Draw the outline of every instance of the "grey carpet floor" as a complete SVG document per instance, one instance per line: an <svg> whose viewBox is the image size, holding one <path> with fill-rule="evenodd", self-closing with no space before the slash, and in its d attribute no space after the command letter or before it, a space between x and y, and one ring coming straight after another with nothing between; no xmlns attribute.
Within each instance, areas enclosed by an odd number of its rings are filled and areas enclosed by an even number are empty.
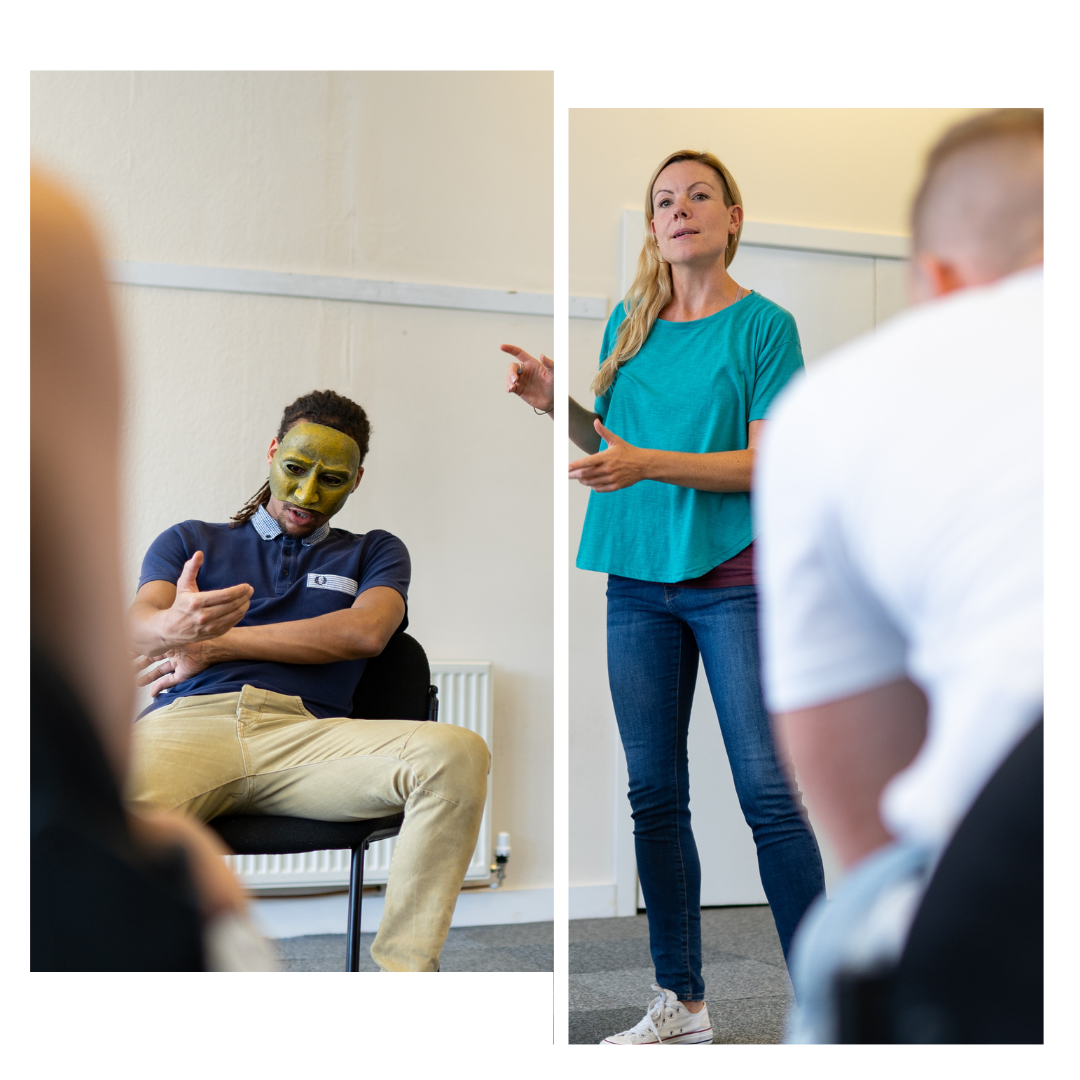
<svg viewBox="0 0 1080 1080"><path fill-rule="evenodd" d="M536 922L451 929L441 955L440 970L450 972L549 972L553 970L553 922ZM346 935L327 934L279 939L275 942L283 971L345 971ZM360 971L378 971L377 966L369 956L374 933L361 934Z"/></svg>
<svg viewBox="0 0 1080 1080"><path fill-rule="evenodd" d="M703 976L715 1043L779 1043L791 990L781 948L768 906L702 909ZM647 918L644 914L630 917L572 920L569 924L570 1044L596 1044L608 1035L632 1027L641 1019L656 993L649 989L655 978L649 951Z"/></svg>

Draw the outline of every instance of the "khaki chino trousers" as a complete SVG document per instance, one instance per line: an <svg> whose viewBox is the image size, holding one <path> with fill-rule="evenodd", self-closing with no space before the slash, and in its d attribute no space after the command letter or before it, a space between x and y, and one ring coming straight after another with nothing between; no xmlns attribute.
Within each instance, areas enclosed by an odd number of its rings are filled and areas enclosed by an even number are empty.
<svg viewBox="0 0 1080 1080"><path fill-rule="evenodd" d="M319 719L306 710L301 699L247 686L239 693L183 697L151 713L135 724L133 766L128 802L133 810L180 809L206 821L224 814L268 814L344 822L381 817L404 810L404 822L397 840L388 878L384 911L370 954L383 971L435 971L465 873L475 847L485 803L490 756L486 743L476 733L447 724L403 720Z"/></svg>

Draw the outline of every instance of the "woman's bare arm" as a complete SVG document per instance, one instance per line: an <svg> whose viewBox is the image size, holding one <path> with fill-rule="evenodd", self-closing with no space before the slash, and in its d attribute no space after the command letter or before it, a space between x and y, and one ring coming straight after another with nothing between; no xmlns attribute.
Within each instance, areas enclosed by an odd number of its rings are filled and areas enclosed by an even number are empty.
<svg viewBox="0 0 1080 1080"><path fill-rule="evenodd" d="M609 431L598 420L594 423L597 450L601 436L608 444L608 449L571 463L568 476L599 492L615 491L646 479L707 491L728 492L751 491L755 449L765 422L761 419L748 424L748 447L744 450L699 454L657 450L633 446Z"/></svg>
<svg viewBox="0 0 1080 1080"><path fill-rule="evenodd" d="M568 419L569 437L577 446L589 454L594 455L600 451L601 435L595 430L594 423L599 420L599 415L584 408L570 396L568 402L569 412Z"/></svg>
<svg viewBox="0 0 1080 1080"><path fill-rule="evenodd" d="M516 394L535 408L541 409L554 419L554 396L553 363L544 356L537 360L516 345L504 344L500 349L516 358L509 366L507 377L507 391ZM569 415L568 419L570 439L581 449L591 454L598 452L600 447L600 438L593 425L599 418L597 413L587 410L572 398L568 398Z"/></svg>

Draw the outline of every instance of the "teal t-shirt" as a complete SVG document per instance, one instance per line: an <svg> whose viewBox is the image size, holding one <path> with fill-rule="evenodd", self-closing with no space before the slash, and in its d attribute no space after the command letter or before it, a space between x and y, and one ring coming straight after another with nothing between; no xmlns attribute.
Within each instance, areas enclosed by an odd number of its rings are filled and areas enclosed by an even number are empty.
<svg viewBox="0 0 1080 1080"><path fill-rule="evenodd" d="M596 398L595 409L608 429L631 444L652 449L698 453L747 449L747 423L764 418L774 397L803 365L797 328L792 314L755 292L707 318L686 322L656 321L642 349L620 368L606 395ZM745 549L753 539L749 493L707 492L646 479L625 489L607 493L591 492L576 563L577 567L643 580L670 583L698 577ZM620 303L608 321L601 350L601 362L612 351L625 311Z"/></svg>

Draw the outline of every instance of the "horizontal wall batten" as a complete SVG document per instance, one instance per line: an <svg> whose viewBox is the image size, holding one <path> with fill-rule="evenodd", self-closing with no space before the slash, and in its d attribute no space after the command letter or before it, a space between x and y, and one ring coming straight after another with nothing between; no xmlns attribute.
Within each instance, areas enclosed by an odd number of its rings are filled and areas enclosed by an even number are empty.
<svg viewBox="0 0 1080 1080"><path fill-rule="evenodd" d="M746 220L740 242L752 245L831 253L902 259L908 258L910 253L910 237L896 235L789 225Z"/></svg>
<svg viewBox="0 0 1080 1080"><path fill-rule="evenodd" d="M608 302L606 297L573 296L569 297L569 308L568 313L571 318L581 318L599 320L607 319L608 313Z"/></svg>
<svg viewBox="0 0 1080 1080"><path fill-rule="evenodd" d="M109 265L109 279L118 284L203 291L241 293L300 298L480 311L508 314L554 316L553 294L522 291L498 290L432 284L395 282L312 274L136 261L112 261Z"/></svg>

